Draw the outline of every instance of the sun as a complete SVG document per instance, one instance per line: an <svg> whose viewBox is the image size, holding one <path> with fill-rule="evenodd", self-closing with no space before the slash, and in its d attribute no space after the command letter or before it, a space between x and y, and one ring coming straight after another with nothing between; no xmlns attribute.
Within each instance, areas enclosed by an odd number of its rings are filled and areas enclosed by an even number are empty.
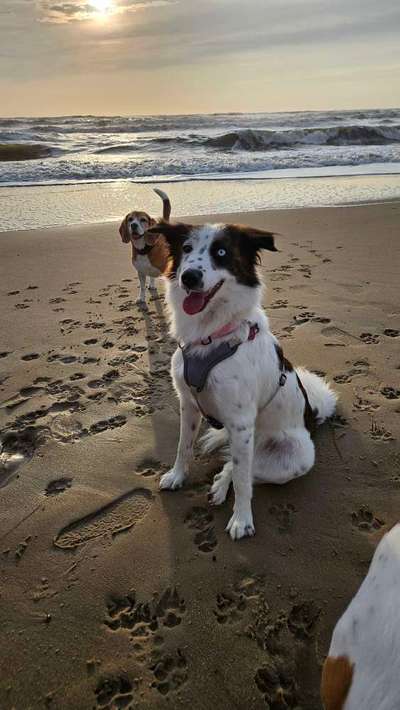
<svg viewBox="0 0 400 710"><path fill-rule="evenodd" d="M103 17L112 14L114 9L114 5L113 0L90 0L89 5L94 9L98 16Z"/></svg>

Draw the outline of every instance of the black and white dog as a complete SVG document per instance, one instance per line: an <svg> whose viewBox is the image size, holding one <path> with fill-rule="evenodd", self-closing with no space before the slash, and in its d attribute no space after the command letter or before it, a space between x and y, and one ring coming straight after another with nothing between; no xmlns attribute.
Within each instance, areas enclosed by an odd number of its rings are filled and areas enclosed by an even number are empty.
<svg viewBox="0 0 400 710"><path fill-rule="evenodd" d="M160 489L176 489L182 485L186 477L202 415L217 429L206 434L204 448L208 451L226 445L227 459L222 471L216 475L211 490L211 502L217 506L224 501L232 480L235 494L233 514L226 528L233 540L255 533L251 505L253 483L268 482L282 484L307 473L314 464L315 452L310 433L314 424L321 423L335 411L336 395L324 380L307 370L292 367L269 328L268 319L261 306L262 289L257 269L260 250L276 251L273 233L238 225L210 224L200 226L160 223L155 229L164 235L170 247L170 262L167 271L167 300L171 311L172 333L180 345L172 359L172 377L179 397L181 418L179 446L174 467L161 478Z"/></svg>

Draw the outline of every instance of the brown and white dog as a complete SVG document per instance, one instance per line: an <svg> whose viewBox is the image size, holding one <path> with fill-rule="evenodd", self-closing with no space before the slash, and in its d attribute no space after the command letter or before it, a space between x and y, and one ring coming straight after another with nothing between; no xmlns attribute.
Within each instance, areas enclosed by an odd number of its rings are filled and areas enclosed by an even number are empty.
<svg viewBox="0 0 400 710"><path fill-rule="evenodd" d="M322 676L321 693L325 710L399 710L400 706L400 524L397 524L383 537L376 550L368 573L360 588L334 629L329 654L324 664Z"/></svg>
<svg viewBox="0 0 400 710"><path fill-rule="evenodd" d="M126 215L119 228L119 232L123 243L132 245L132 263L138 273L140 285L140 294L137 302L146 308L146 278L150 277L150 291L155 289L154 279L162 275L166 268L169 256L169 249L165 239L162 235L157 233L147 234L148 229L157 225L157 221L145 212L135 210ZM171 211L170 201L166 193L158 189L153 190L163 200L163 221L168 222Z"/></svg>

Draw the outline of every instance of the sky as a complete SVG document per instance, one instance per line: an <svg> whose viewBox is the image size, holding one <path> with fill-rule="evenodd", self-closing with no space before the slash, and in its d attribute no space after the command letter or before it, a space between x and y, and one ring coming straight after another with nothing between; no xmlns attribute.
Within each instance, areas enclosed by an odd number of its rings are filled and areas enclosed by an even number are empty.
<svg viewBox="0 0 400 710"><path fill-rule="evenodd" d="M400 107L400 0L223 0L26 0L0 0L0 116L28 116L80 114L172 114L204 112L314 110Z"/></svg>

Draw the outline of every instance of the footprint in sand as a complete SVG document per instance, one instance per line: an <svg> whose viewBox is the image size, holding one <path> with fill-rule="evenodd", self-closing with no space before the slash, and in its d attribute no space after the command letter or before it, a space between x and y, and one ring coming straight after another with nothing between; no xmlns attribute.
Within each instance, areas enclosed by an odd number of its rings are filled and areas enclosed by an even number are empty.
<svg viewBox="0 0 400 710"><path fill-rule="evenodd" d="M69 364L77 361L78 358L76 356L67 354L59 354L55 353L57 354L49 355L47 358L47 362L54 362L58 360L63 363L65 364Z"/></svg>
<svg viewBox="0 0 400 710"><path fill-rule="evenodd" d="M380 408L379 404L374 403L361 397L357 395L353 403L353 409L361 411L374 412Z"/></svg>
<svg viewBox="0 0 400 710"><path fill-rule="evenodd" d="M290 631L294 636L300 640L310 640L315 632L316 625L321 613L321 608L313 601L305 601L298 604L295 604L290 611L287 618L287 624Z"/></svg>
<svg viewBox="0 0 400 710"><path fill-rule="evenodd" d="M400 389L399 389L392 387L382 387L381 392L384 396L387 399L391 400L395 400L400 398Z"/></svg>
<svg viewBox="0 0 400 710"><path fill-rule="evenodd" d="M366 344L377 344L380 342L380 338L378 334L372 334L368 332L365 332L360 334L360 339Z"/></svg>
<svg viewBox="0 0 400 710"><path fill-rule="evenodd" d="M337 413L332 416L329 420L331 424L334 428L344 428L348 426L349 425L349 421L344 416Z"/></svg>
<svg viewBox="0 0 400 710"><path fill-rule="evenodd" d="M290 503L285 504L277 504L270 507L269 512L276 518L278 525L278 531L281 533L286 533L291 532L294 522L294 514L296 513L296 509L294 505Z"/></svg>
<svg viewBox="0 0 400 710"><path fill-rule="evenodd" d="M146 602L139 602L136 597L134 589L123 597L114 595L110 596L107 602L107 608L108 614L104 622L112 631L117 632L122 629L130 631L133 650L137 663L144 663L153 671L162 658L164 639L163 633L169 633L173 629L181 624L186 611L185 602L180 596L176 588L167 588L162 595L154 594L151 600ZM158 681L166 680L160 674L155 675Z"/></svg>
<svg viewBox="0 0 400 710"><path fill-rule="evenodd" d="M90 426L89 430L89 434L95 434L100 433L108 429L118 428L124 426L127 420L124 415L117 415L107 420L101 420Z"/></svg>
<svg viewBox="0 0 400 710"><path fill-rule="evenodd" d="M102 322L89 322L84 325L84 327L87 329L101 329L105 327L106 325L106 323Z"/></svg>
<svg viewBox="0 0 400 710"><path fill-rule="evenodd" d="M150 602L138 602L134 589L123 597L112 595L107 602L108 615L104 623L113 631L124 628L132 630L133 637L153 635L163 627L172 628L179 625L186 610L185 602L180 596L176 588L167 588L161 596L155 594Z"/></svg>
<svg viewBox="0 0 400 710"><path fill-rule="evenodd" d="M6 358L7 356L11 354L11 352L7 351L3 351L5 352L0 352L0 359Z"/></svg>
<svg viewBox="0 0 400 710"><path fill-rule="evenodd" d="M272 309L286 309L288 306L288 301L286 300L284 300L280 299L282 300L277 300L270 304L269 308Z"/></svg>
<svg viewBox="0 0 400 710"><path fill-rule="evenodd" d="M214 613L219 624L231 624L236 622L241 619L246 608L246 602L244 598L235 599L234 597L224 593L219 593L217 596L216 605L217 607Z"/></svg>
<svg viewBox="0 0 400 710"><path fill-rule="evenodd" d="M153 654L153 660L155 661L150 667L153 673L155 679L152 684L152 687L156 688L160 694L165 695L181 687L186 681L188 677L187 666L187 660L182 650L178 648L175 653L162 654L156 651Z"/></svg>
<svg viewBox="0 0 400 710"><path fill-rule="evenodd" d="M163 474L168 470L168 466L163 464L159 461L150 457L142 460L136 467L136 475L144 477L149 477Z"/></svg>
<svg viewBox="0 0 400 710"><path fill-rule="evenodd" d="M29 361L34 360L40 357L41 356L37 353L29 353L21 357L21 360L25 361Z"/></svg>
<svg viewBox="0 0 400 710"><path fill-rule="evenodd" d="M368 507L364 505L357 511L353 511L351 515L352 519L352 524L360 530L370 533L372 533L380 529L385 525L385 521L374 516L372 512Z"/></svg>
<svg viewBox="0 0 400 710"><path fill-rule="evenodd" d="M400 330L387 328L383 332L385 336L389 337L396 338L400 336Z"/></svg>
<svg viewBox="0 0 400 710"><path fill-rule="evenodd" d="M51 496L58 495L64 492L72 486L72 477L61 477L63 478L55 479L51 480L47 485L45 491L45 496Z"/></svg>
<svg viewBox="0 0 400 710"><path fill-rule="evenodd" d="M249 628L249 635L256 640L258 645L267 655L267 662L256 671L255 682L259 690L263 695L268 707L273 708L302 708L309 705L303 703L304 699L301 693L301 677L298 685L296 661L299 651L304 654L304 642L308 642L312 650L318 620L322 609L313 601L304 601L293 606L288 613L282 612L274 619L267 606L261 608L253 623Z"/></svg>
<svg viewBox="0 0 400 710"><path fill-rule="evenodd" d="M206 508L195 506L190 511L185 518L185 522L188 527L197 531L194 538L194 542L200 551L205 552L211 552L218 545L215 530L212 524L213 518L213 514Z"/></svg>
<svg viewBox="0 0 400 710"><path fill-rule="evenodd" d="M18 544L16 550L14 554L15 560L16 563L20 562L25 553L32 538L29 534L23 541Z"/></svg>
<svg viewBox="0 0 400 710"><path fill-rule="evenodd" d="M214 613L218 623L222 625L229 624L234 624L242 619L246 611L253 609L260 599L263 583L261 579L257 577L248 576L239 581L229 592L222 592L217 595L216 606Z"/></svg>
<svg viewBox="0 0 400 710"><path fill-rule="evenodd" d="M35 395L37 395L43 392L43 388L35 386L31 385L33 386L28 386L21 389L19 393L22 397L26 397L29 398Z"/></svg>
<svg viewBox="0 0 400 710"><path fill-rule="evenodd" d="M4 435L0 441L0 488L10 483L23 463L30 460L39 446L43 439L44 433L43 428L30 426L17 431L13 431Z"/></svg>
<svg viewBox="0 0 400 710"><path fill-rule="evenodd" d="M394 440L394 438L390 431L385 428L382 424L379 424L374 420L371 422L370 435L374 440L381 441L385 443Z"/></svg>
<svg viewBox="0 0 400 710"><path fill-rule="evenodd" d="M281 709L300 708L297 684L292 676L291 672L283 667L278 668L274 662L257 669L255 677L255 682L259 691L263 694L267 707Z"/></svg>
<svg viewBox="0 0 400 710"><path fill-rule="evenodd" d="M115 536L131 528L145 517L149 511L153 500L152 493L146 489L136 488L122 495L78 520L73 522L61 529L53 541L55 546L64 550L72 550L93 539L108 536Z"/></svg>
<svg viewBox="0 0 400 710"><path fill-rule="evenodd" d="M337 338L341 344L354 344L355 342L359 342L359 338L346 331L335 326L329 326L322 329L321 332L322 335L327 338ZM331 343L332 345L337 343Z"/></svg>
<svg viewBox="0 0 400 710"><path fill-rule="evenodd" d="M114 675L100 679L95 689L96 701L97 707L107 710L122 710L120 709L130 710L133 708L134 692L134 687L132 683L126 675Z"/></svg>

